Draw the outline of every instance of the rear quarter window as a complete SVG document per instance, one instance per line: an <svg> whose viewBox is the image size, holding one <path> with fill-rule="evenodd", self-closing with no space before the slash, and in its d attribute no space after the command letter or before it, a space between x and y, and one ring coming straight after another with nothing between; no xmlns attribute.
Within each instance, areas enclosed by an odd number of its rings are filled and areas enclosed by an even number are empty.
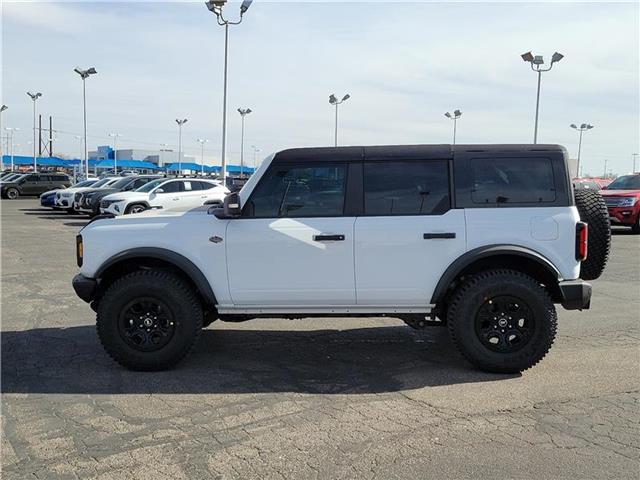
<svg viewBox="0 0 640 480"><path fill-rule="evenodd" d="M483 205L490 204L507 204L511 203L528 204L553 203L556 199L556 189L552 161L547 158L478 158L470 160L471 189L471 199L473 204Z"/></svg>

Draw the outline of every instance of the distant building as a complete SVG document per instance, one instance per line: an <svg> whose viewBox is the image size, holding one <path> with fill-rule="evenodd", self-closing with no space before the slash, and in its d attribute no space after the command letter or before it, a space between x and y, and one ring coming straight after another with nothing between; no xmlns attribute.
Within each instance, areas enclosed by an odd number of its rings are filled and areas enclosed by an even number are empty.
<svg viewBox="0 0 640 480"><path fill-rule="evenodd" d="M161 167L167 164L174 163L178 163L178 153L172 150L166 149L154 150L132 149L117 149L117 160L140 160L149 162ZM89 160L103 160L114 159L114 150L109 146L99 146L97 150L88 152ZM181 162L186 163L195 162L195 158L187 155L183 153Z"/></svg>

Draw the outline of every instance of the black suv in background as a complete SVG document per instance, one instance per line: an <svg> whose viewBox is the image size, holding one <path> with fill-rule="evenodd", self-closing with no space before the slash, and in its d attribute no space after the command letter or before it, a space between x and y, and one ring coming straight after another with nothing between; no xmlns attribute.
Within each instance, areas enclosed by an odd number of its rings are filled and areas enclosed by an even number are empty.
<svg viewBox="0 0 640 480"><path fill-rule="evenodd" d="M77 211L88 214L91 216L97 216L100 212L100 203L103 197L113 193L124 191L132 191L141 187L150 181L163 177L158 175L137 175L124 177L114 183L106 188L101 188L91 189L76 193L74 200L74 207Z"/></svg>
<svg viewBox="0 0 640 480"><path fill-rule="evenodd" d="M15 199L21 196L38 196L43 193L50 190L70 187L72 183L68 175L64 173L55 172L47 173L31 173L7 182L2 182L0 189L1 197L9 199Z"/></svg>

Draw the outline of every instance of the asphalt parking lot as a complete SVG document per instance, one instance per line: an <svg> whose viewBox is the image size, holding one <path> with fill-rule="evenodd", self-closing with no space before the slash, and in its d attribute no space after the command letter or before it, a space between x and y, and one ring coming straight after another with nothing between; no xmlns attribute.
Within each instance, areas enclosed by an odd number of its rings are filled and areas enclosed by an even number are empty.
<svg viewBox="0 0 640 480"><path fill-rule="evenodd" d="M239 324L215 323L204 332L194 353L171 372L133 373L122 369L107 357L96 338L93 311L76 297L69 283L76 270L74 236L87 219L41 208L35 199L1 202L2 254L2 478L249 479L537 478L639 478L640 463L640 238L622 230L614 232L612 256L605 275L594 283L592 310L581 312L559 311L559 334L549 355L540 365L522 375L490 375L475 370L455 352L443 328L415 331L392 319L256 320Z"/></svg>

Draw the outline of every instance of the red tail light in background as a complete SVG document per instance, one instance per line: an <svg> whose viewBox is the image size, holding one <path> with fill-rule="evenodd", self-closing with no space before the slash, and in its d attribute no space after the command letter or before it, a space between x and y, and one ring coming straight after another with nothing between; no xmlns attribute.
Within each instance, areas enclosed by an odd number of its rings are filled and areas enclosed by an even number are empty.
<svg viewBox="0 0 640 480"><path fill-rule="evenodd" d="M580 261L586 260L588 253L588 225L583 222L578 222L576 225L576 259Z"/></svg>

